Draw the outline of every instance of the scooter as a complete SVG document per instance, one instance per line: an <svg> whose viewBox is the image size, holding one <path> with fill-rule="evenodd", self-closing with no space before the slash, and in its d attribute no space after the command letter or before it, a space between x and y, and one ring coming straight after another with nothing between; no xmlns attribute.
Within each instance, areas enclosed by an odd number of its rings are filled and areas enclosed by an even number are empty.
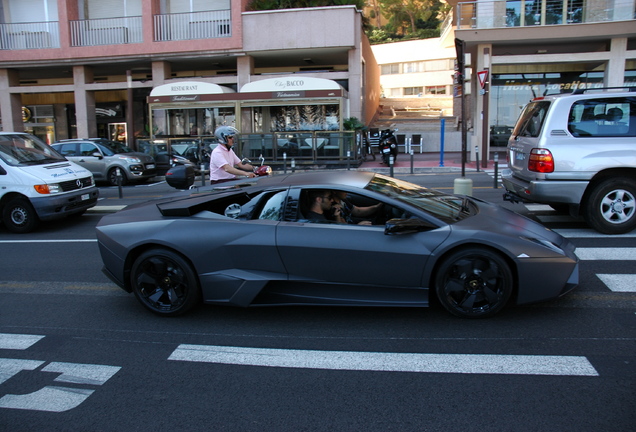
<svg viewBox="0 0 636 432"><path fill-rule="evenodd" d="M380 135L379 146L379 150L384 164L389 165L390 163L390 158L393 157L394 164L397 158L398 151L398 147L397 140L395 134L398 130L397 128L395 129L388 128L388 129L381 130Z"/></svg>
<svg viewBox="0 0 636 432"><path fill-rule="evenodd" d="M257 176L268 176L272 174L272 170L271 166L267 165L263 165L265 160L264 158L261 154L259 158L260 162L260 166L254 167L253 173ZM243 164L252 164L251 160L247 158L243 158L241 162Z"/></svg>

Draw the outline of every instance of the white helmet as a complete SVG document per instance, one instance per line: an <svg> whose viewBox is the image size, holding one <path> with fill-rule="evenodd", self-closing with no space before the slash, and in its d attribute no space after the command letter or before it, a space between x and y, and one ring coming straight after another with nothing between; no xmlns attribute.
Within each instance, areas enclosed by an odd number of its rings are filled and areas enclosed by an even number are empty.
<svg viewBox="0 0 636 432"><path fill-rule="evenodd" d="M229 126L219 126L215 131L215 136L220 144L228 144L227 137L230 136L235 136L239 134L239 132L236 128Z"/></svg>

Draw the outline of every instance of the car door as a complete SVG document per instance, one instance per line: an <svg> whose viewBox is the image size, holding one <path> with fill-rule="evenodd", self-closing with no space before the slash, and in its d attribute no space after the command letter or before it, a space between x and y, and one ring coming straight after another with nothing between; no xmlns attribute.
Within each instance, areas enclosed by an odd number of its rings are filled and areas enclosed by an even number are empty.
<svg viewBox="0 0 636 432"><path fill-rule="evenodd" d="M427 232L397 235L384 235L384 225L374 225L370 226L346 224L304 222L301 218L299 221L284 221L279 224L276 237L279 253L290 276L290 280L306 280L320 282L325 281L338 284L361 284L379 286L420 287L427 282L422 281L424 267L432 251L448 234L445 230L435 230ZM300 193L297 189L290 191L290 195Z"/></svg>
<svg viewBox="0 0 636 432"><path fill-rule="evenodd" d="M102 153L95 144L88 142L81 142L79 145L79 154L78 163L91 171L96 180L106 178L106 168L107 162ZM96 154L102 155L100 157L94 156Z"/></svg>

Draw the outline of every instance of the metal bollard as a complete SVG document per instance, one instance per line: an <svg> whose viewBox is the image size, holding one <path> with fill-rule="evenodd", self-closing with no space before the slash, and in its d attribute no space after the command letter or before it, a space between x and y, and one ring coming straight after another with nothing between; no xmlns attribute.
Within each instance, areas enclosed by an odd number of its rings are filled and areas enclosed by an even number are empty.
<svg viewBox="0 0 636 432"><path fill-rule="evenodd" d="M202 186L205 186L206 183L205 178L205 164L203 163L200 164L201 178L201 182Z"/></svg>
<svg viewBox="0 0 636 432"><path fill-rule="evenodd" d="M410 160L411 166L410 173L413 174L414 174L414 153L412 147L410 150Z"/></svg>
<svg viewBox="0 0 636 432"><path fill-rule="evenodd" d="M283 154L284 170L284 174L288 173L287 172L287 155L285 151Z"/></svg>
<svg viewBox="0 0 636 432"><path fill-rule="evenodd" d="M390 173L390 177L394 177L394 157L392 154L389 159Z"/></svg>
<svg viewBox="0 0 636 432"><path fill-rule="evenodd" d="M498 187L498 158L499 160L498 152L495 152L494 155L494 184L493 188L497 189Z"/></svg>
<svg viewBox="0 0 636 432"><path fill-rule="evenodd" d="M292 158L291 163L291 170L293 174L295 171L295 159Z"/></svg>
<svg viewBox="0 0 636 432"><path fill-rule="evenodd" d="M479 154L478 147L476 144L475 148L476 158L475 156L476 162L476 169L478 173L480 171Z"/></svg>
<svg viewBox="0 0 636 432"><path fill-rule="evenodd" d="M122 176L122 175L120 167L116 168L116 173L118 189L119 199L123 198Z"/></svg>
<svg viewBox="0 0 636 432"><path fill-rule="evenodd" d="M347 150L347 170L350 170L350 160L351 154L350 150Z"/></svg>

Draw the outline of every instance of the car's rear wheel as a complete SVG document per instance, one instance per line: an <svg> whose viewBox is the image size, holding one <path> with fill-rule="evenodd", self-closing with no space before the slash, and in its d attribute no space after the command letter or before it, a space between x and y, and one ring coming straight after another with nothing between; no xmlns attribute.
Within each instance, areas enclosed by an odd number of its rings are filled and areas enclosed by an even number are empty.
<svg viewBox="0 0 636 432"><path fill-rule="evenodd" d="M131 283L134 294L143 305L151 311L164 316L173 316L183 314L199 303L200 297L200 289L196 275L190 264L178 254L166 249L152 249L141 254L134 262L131 273Z"/></svg>
<svg viewBox="0 0 636 432"><path fill-rule="evenodd" d="M435 279L435 289L438 299L444 308L454 315L467 318L483 318L491 316L498 312L506 305L513 291L513 276L510 267L503 257L496 253L484 248L467 248L453 253L442 261L438 267Z"/></svg>
<svg viewBox="0 0 636 432"><path fill-rule="evenodd" d="M4 205L2 216L5 227L10 231L14 233L25 233L33 231L37 226L39 222L39 219L35 210L28 200L25 198L15 198Z"/></svg>
<svg viewBox="0 0 636 432"><path fill-rule="evenodd" d="M117 168L111 168L108 173L108 181L111 186L116 186L120 185L118 183ZM121 184L122 186L127 184L128 180L125 173L123 169L120 168L121 178Z"/></svg>
<svg viewBox="0 0 636 432"><path fill-rule="evenodd" d="M610 234L619 234L626 233L636 228L636 181L625 179L608 179L598 184L592 191L589 197L585 211L585 219L590 226L601 233Z"/></svg>

